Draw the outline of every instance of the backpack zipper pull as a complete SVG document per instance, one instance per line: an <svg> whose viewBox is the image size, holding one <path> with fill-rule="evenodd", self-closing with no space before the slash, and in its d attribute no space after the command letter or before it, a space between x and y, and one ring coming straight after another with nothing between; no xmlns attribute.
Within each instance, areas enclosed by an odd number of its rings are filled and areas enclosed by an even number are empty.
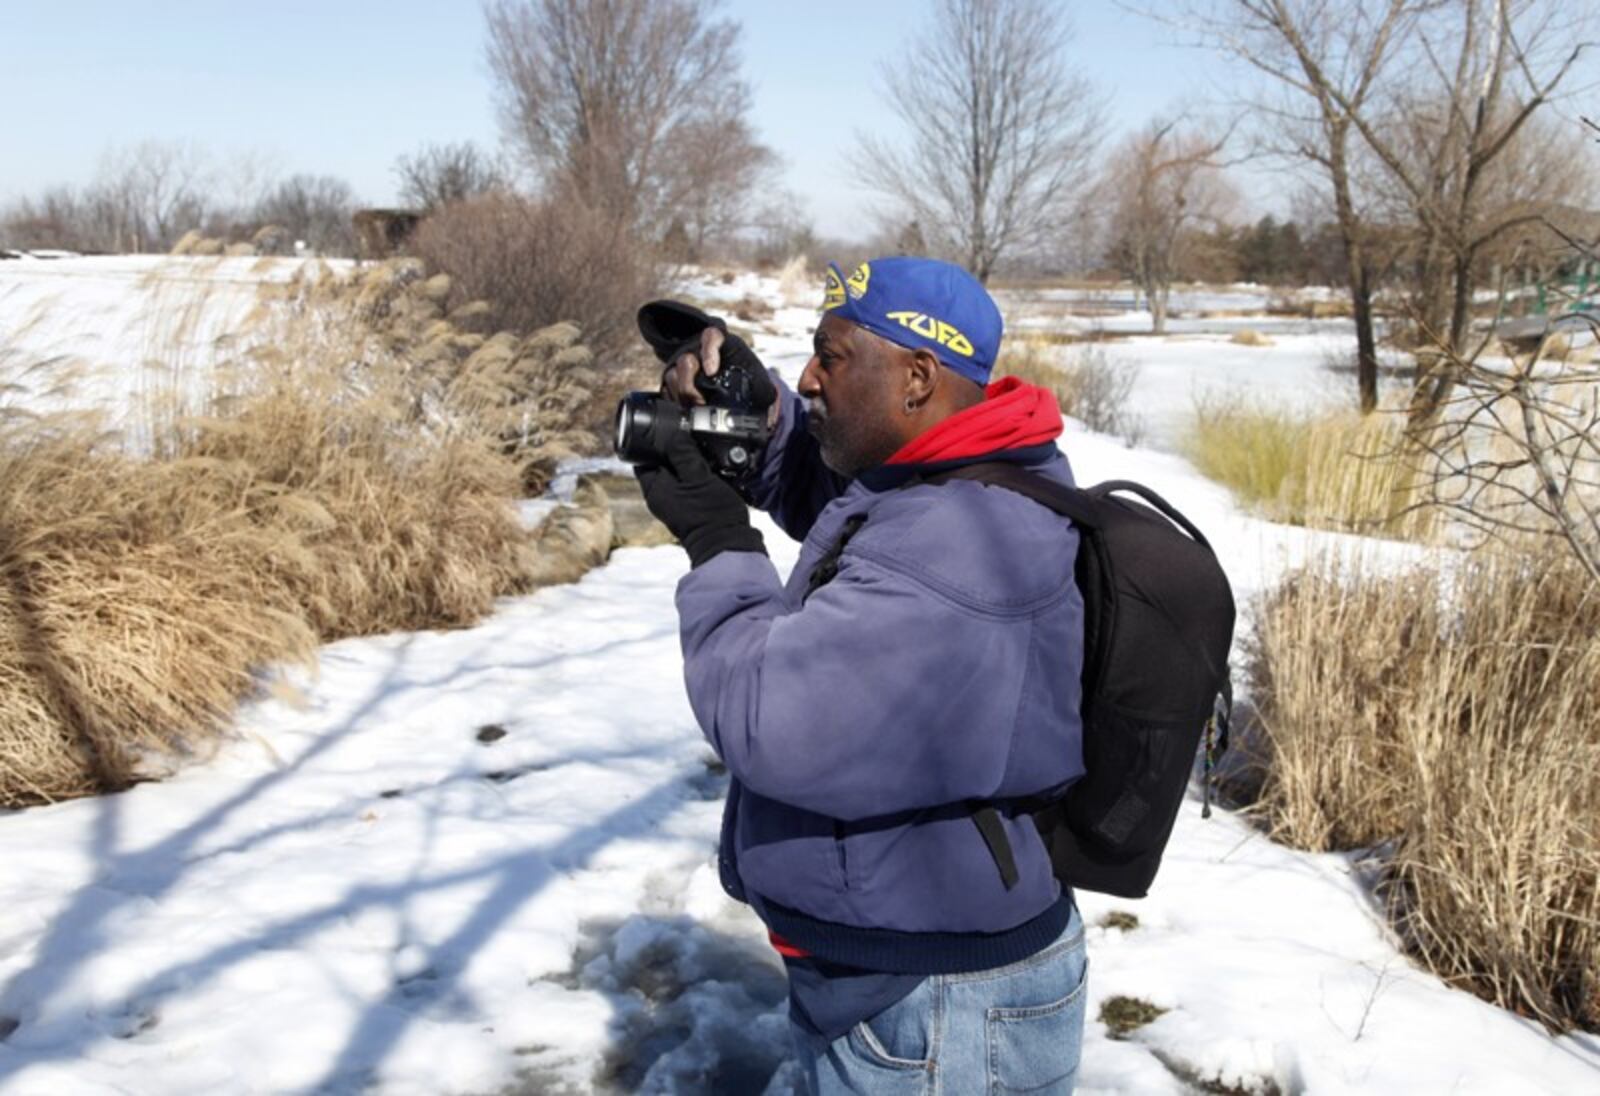
<svg viewBox="0 0 1600 1096"><path fill-rule="evenodd" d="M1214 701L1212 713L1204 727L1204 761L1202 818L1209 819L1212 814L1210 809L1217 756L1228 749L1230 736L1233 698L1230 673L1225 669L1222 686Z"/></svg>

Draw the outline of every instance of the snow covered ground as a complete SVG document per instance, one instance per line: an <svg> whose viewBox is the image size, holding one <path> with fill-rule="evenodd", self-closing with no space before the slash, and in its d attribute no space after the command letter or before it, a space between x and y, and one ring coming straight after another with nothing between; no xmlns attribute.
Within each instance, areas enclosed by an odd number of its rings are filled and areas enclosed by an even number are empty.
<svg viewBox="0 0 1600 1096"><path fill-rule="evenodd" d="M1169 451L1181 449L1185 430L1199 406L1235 401L1307 411L1355 407L1354 341L1351 321L1267 314L1274 292L1264 287L1238 286L1221 291L1173 290L1166 336L1151 336L1151 313L1137 306L1128 290L1064 290L1000 291L998 296L1007 312L1008 334L1108 338L1094 345L1118 369L1138 371L1133 412L1142 427L1141 443ZM1381 394L1387 398L1401 382L1397 371L1411 366L1409 357L1385 349L1381 354L1390 371L1381 378ZM1242 331L1265 339L1264 346L1233 341ZM1296 300L1316 299L1325 291L1298 290Z"/></svg>
<svg viewBox="0 0 1600 1096"><path fill-rule="evenodd" d="M720 893L712 863L724 776L698 734L683 695L672 590L687 565L679 548L625 549L578 583L507 601L479 628L345 641L323 649L315 674L291 673L296 693L247 705L234 740L171 779L114 796L0 815L0 1092L7 1095L286 1093L789 1093L782 971L752 916ZM1152 896L1136 903L1082 895L1090 936L1089 1022L1079 1092L1568 1093L1600 1091L1600 1037L1549 1037L1534 1025L1447 987L1403 957L1361 883L1366 866L1352 856L1307 856L1274 845L1226 811L1205 822L1186 805ZM1136 477L1178 503L1211 535L1242 598L1325 536L1252 520L1178 458L1072 428L1060 440L1083 480ZM756 344L791 379L802 365L812 312L789 307ZM1102 1002L1125 994L1168 1010L1121 1041L1096 1020ZM797 547L767 524L767 540L781 569L792 563ZM1342 538L1350 550L1404 556L1410 549ZM1136 914L1136 927L1102 926L1112 910ZM0 266L0 341L11 311ZM1269 365L1289 350L1241 348ZM1175 367L1189 343L1170 342Z"/></svg>
<svg viewBox="0 0 1600 1096"><path fill-rule="evenodd" d="M148 399L203 391L205 375L215 363L238 353L229 340L243 329L258 302L258 286L265 281L286 281L302 268L306 260L283 258L182 258L142 255L9 260L0 262L0 368L10 386L0 400L37 411L67 409L97 411L137 444L140 421L126 413ZM20 368L38 362L50 363L47 369ZM348 260L331 260L329 266L349 267Z"/></svg>

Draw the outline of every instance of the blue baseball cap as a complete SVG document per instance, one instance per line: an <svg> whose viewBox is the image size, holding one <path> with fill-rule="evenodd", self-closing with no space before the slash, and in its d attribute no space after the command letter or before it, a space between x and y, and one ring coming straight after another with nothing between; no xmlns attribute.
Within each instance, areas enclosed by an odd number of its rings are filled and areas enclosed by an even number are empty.
<svg viewBox="0 0 1600 1096"><path fill-rule="evenodd" d="M828 263L823 312L840 316L904 348L929 350L943 365L980 385L987 385L1004 331L1000 310L981 283L963 269L948 262L918 257L891 257L862 262L848 278L836 263Z"/></svg>

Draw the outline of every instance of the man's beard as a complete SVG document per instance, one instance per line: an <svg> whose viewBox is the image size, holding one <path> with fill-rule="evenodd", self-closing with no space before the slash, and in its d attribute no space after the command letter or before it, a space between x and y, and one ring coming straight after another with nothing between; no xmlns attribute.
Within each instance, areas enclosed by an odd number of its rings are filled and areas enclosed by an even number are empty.
<svg viewBox="0 0 1600 1096"><path fill-rule="evenodd" d="M837 428L838 424L830 420L820 401L811 401L807 425L808 432L817 441L822 461L830 470L846 475L838 466L839 456L839 441Z"/></svg>
<svg viewBox="0 0 1600 1096"><path fill-rule="evenodd" d="M806 428L818 442L821 459L830 470L847 478L853 478L861 472L884 462L898 448L893 438L873 436L875 432L863 429L864 424L859 423L852 429L848 422L829 415L818 402L813 402Z"/></svg>

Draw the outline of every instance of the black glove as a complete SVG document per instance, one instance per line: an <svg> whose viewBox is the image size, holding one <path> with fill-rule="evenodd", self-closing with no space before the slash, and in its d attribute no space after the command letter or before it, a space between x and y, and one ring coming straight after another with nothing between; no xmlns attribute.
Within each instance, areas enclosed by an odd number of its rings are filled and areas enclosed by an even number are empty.
<svg viewBox="0 0 1600 1096"><path fill-rule="evenodd" d="M751 383L750 394L752 407L760 412L770 409L777 396L776 386L758 357L740 336L728 332L725 319L711 315L691 305L671 300L657 300L640 307L637 321L642 336L660 361L669 368L685 353L700 353L702 332L709 327L716 327L725 337L720 349L721 366L718 373L731 368L744 370Z"/></svg>
<svg viewBox="0 0 1600 1096"><path fill-rule="evenodd" d="M648 508L676 536L689 555L691 567L697 567L724 551L745 551L765 553L763 537L750 525L748 509L736 491L714 473L687 432L679 431L667 449L668 465L634 467Z"/></svg>
<svg viewBox="0 0 1600 1096"><path fill-rule="evenodd" d="M642 306L636 316L640 333L660 361L669 365L685 351L698 351L702 331L708 327L715 327L727 334L726 320L710 315L692 305L670 300L656 300Z"/></svg>

